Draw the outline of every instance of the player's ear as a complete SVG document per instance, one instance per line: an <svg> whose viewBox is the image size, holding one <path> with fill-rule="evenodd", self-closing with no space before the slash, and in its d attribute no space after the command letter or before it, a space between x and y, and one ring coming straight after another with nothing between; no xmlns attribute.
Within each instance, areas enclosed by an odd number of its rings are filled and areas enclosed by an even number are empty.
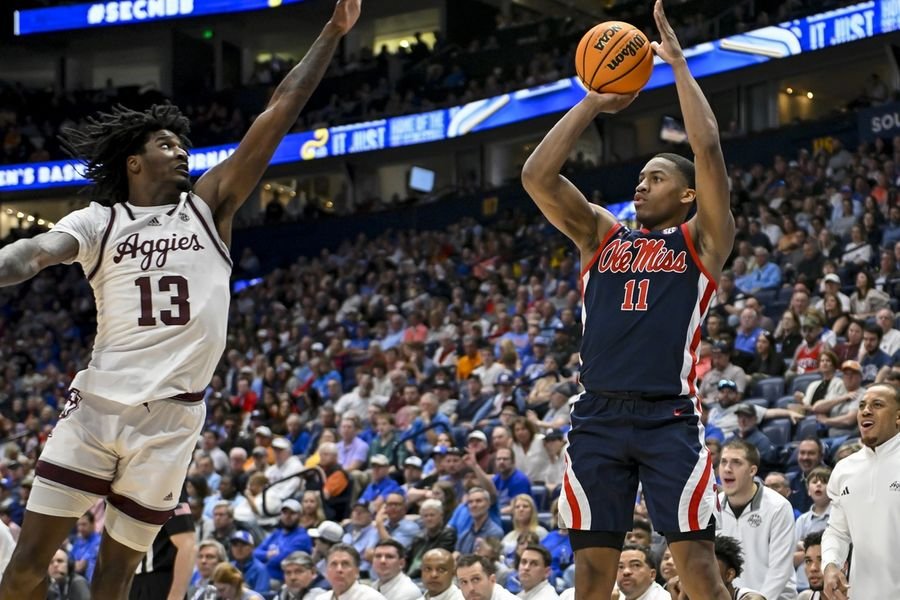
<svg viewBox="0 0 900 600"><path fill-rule="evenodd" d="M136 174L140 172L141 167L141 163L140 158L138 154L133 154L126 157L126 167L128 172Z"/></svg>
<svg viewBox="0 0 900 600"><path fill-rule="evenodd" d="M689 204L693 203L696 199L696 189L688 187L683 190L680 200L681 204Z"/></svg>

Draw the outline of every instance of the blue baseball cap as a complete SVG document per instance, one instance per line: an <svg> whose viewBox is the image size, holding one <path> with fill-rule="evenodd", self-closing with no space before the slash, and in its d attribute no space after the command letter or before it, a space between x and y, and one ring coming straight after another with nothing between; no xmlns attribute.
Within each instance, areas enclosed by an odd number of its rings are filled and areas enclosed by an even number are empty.
<svg viewBox="0 0 900 600"><path fill-rule="evenodd" d="M243 543L248 545L255 546L254 540L249 532L241 530L237 530L228 538L232 543L236 542Z"/></svg>

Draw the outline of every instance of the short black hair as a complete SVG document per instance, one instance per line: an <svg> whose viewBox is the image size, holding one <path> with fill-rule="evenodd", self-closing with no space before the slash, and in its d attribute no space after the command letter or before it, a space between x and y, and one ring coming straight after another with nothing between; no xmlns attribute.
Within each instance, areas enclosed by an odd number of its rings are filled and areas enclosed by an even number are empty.
<svg viewBox="0 0 900 600"><path fill-rule="evenodd" d="M822 540L822 530L817 532L811 533L806 536L803 541L804 547L804 551L809 548L813 546L821 546Z"/></svg>
<svg viewBox="0 0 900 600"><path fill-rule="evenodd" d="M169 104L152 106L144 111L135 111L120 105L113 106L109 113L101 112L94 117L89 117L82 128L63 128L59 140L63 150L84 165L86 178L95 184L91 189L91 199L106 207L128 199L128 184L125 163L128 156L141 153L151 133L167 129L177 136L184 148L190 148L191 144L187 135L190 130L189 121L176 106Z"/></svg>
<svg viewBox="0 0 900 600"><path fill-rule="evenodd" d="M399 558L405 558L406 554L406 547L398 541L394 539L386 539L379 542L375 544L374 548L385 547L385 546L394 548L398 553Z"/></svg>
<svg viewBox="0 0 900 600"><path fill-rule="evenodd" d="M874 323L865 325L864 329L864 333L868 332L876 335L879 341L882 339L884 333L880 326Z"/></svg>
<svg viewBox="0 0 900 600"><path fill-rule="evenodd" d="M360 555L356 548L351 545L344 543L336 543L327 551L327 558L330 558L334 553L343 552L349 554L354 562L356 568L359 568L361 561Z"/></svg>
<svg viewBox="0 0 900 600"><path fill-rule="evenodd" d="M650 547L644 545L628 543L624 545L621 552L630 551L636 551L641 552L644 556L644 560L648 567L653 570L657 570L657 566Z"/></svg>
<svg viewBox="0 0 900 600"><path fill-rule="evenodd" d="M645 531L652 536L652 526L649 520L645 519L641 517L636 517L633 521L633 525L632 530L639 529Z"/></svg>
<svg viewBox="0 0 900 600"><path fill-rule="evenodd" d="M715 557L720 560L729 568L734 569L736 577L741 575L743 565L744 561L742 549L739 541L733 537L725 536L716 536L714 547Z"/></svg>
<svg viewBox="0 0 900 600"><path fill-rule="evenodd" d="M683 177L688 187L692 189L696 188L695 169L694 163L690 160L680 155L672 153L661 153L655 155L654 158L661 158L672 162Z"/></svg>
<svg viewBox="0 0 900 600"><path fill-rule="evenodd" d="M877 387L883 387L889 389L893 394L893 399L896 405L900 408L900 386L897 385L888 381L881 381L883 382L873 383L866 387L867 390Z"/></svg>
<svg viewBox="0 0 900 600"><path fill-rule="evenodd" d="M496 567L492 561L485 557L475 554L466 554L461 556L460 556L456 563L456 569L473 566L477 563L481 565L486 575L496 575Z"/></svg>
<svg viewBox="0 0 900 600"><path fill-rule="evenodd" d="M549 567L552 561L552 557L548 549L542 545L538 543L530 543L523 549L522 554L526 551L532 551L537 553L541 555L543 562L543 567Z"/></svg>

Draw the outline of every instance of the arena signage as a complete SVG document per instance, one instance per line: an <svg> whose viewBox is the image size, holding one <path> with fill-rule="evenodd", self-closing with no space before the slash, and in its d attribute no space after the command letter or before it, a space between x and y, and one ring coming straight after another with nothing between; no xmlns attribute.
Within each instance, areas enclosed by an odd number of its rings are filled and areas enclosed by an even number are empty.
<svg viewBox="0 0 900 600"><path fill-rule="evenodd" d="M325 128L288 135L277 149L270 164L275 165L344 156L445 140L567 110L583 97L584 90L577 78L571 77L540 86L524 89L450 108L359 123ZM699 78L757 65L772 60L900 29L900 0L880 0L867 2L691 47L684 51L692 73ZM0 166L0 192L50 188L84 183L72 161ZM234 143L208 148L195 148L190 157L192 175L199 175L228 157L236 147ZM674 84L674 75L670 67L657 58L652 76L645 89L652 89ZM164 0L168 2L193 2L195 10L203 0ZM219 7L239 0L216 0ZM249 0L244 4L265 4L264 0ZM888 124L895 114L883 117L883 125Z"/></svg>
<svg viewBox="0 0 900 600"><path fill-rule="evenodd" d="M900 134L900 103L891 103L863 110L858 113L859 133L861 141L872 141L878 137L887 138Z"/></svg>
<svg viewBox="0 0 900 600"><path fill-rule="evenodd" d="M16 11L14 13L14 35L26 35L56 31L86 29L106 26L134 24L169 19L257 10L277 7L282 5L299 3L304 0L118 0L110 1Z"/></svg>

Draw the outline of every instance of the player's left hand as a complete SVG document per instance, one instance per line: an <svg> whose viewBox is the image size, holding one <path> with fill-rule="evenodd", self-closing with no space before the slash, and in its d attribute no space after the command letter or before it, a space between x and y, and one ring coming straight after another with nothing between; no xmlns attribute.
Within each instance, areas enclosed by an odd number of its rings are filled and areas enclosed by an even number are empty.
<svg viewBox="0 0 900 600"><path fill-rule="evenodd" d="M360 15L361 9L361 0L338 0L332 17L329 22L339 28L342 35L350 31L357 21Z"/></svg>
<svg viewBox="0 0 900 600"><path fill-rule="evenodd" d="M656 55L666 62L673 65L678 62L685 61L683 52L674 30L666 18L663 7L662 0L656 0L653 13L654 17L660 36L660 42L651 42L651 48Z"/></svg>

